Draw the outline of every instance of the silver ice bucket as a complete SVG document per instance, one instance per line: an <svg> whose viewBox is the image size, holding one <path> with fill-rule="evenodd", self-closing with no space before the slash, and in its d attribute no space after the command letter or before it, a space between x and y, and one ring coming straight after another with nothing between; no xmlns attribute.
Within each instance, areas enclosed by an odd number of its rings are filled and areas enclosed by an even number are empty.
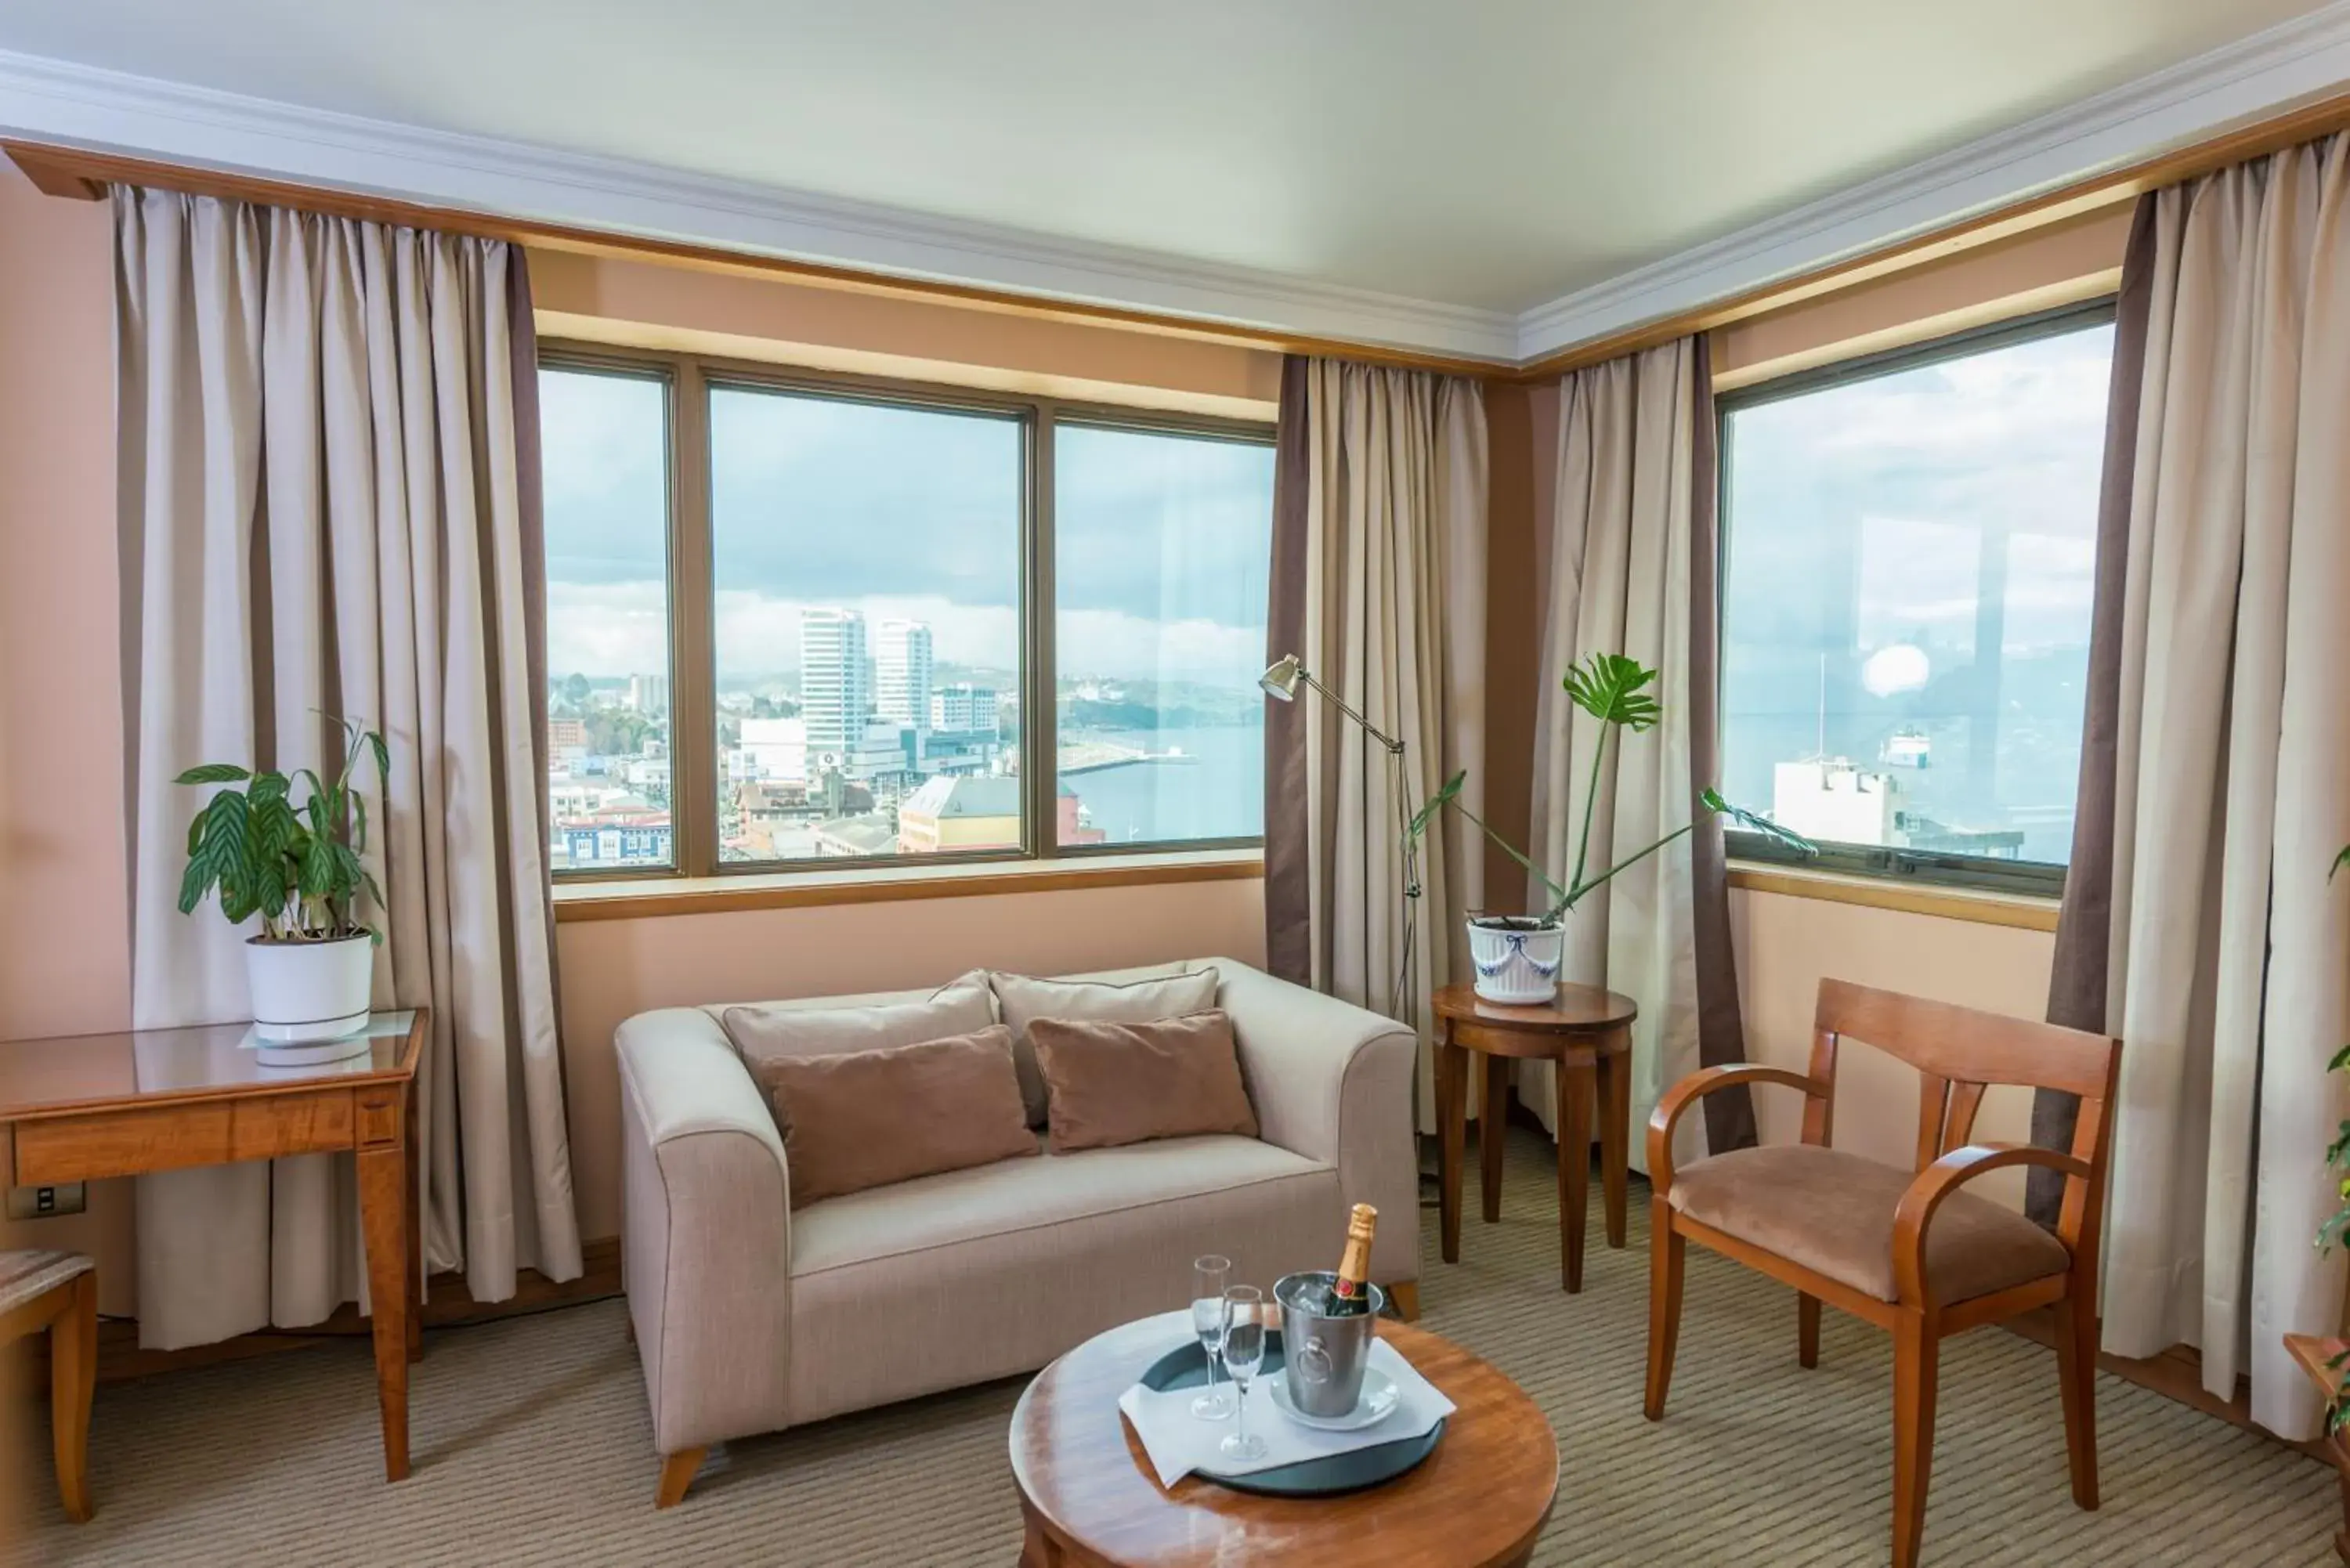
<svg viewBox="0 0 2350 1568"><path fill-rule="evenodd" d="M1336 1419L1351 1414L1358 1404L1377 1320L1387 1302L1382 1289L1367 1282L1368 1311L1334 1318L1318 1310L1337 1278L1332 1271L1287 1274L1277 1281L1274 1292L1284 1311L1284 1367L1292 1405L1305 1415Z"/></svg>

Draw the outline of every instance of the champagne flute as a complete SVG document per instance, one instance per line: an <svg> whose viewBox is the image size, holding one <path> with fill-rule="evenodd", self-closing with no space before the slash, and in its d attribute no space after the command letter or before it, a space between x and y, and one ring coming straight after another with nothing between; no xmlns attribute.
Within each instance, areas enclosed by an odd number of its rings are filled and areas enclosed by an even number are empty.
<svg viewBox="0 0 2350 1568"><path fill-rule="evenodd" d="M1195 1417L1215 1421L1229 1417L1233 1411L1218 1384L1218 1368L1223 1346L1230 1307L1224 1298L1232 1265L1229 1258L1210 1253L1195 1260L1191 1311L1192 1324L1206 1355L1209 1381L1207 1391L1193 1400L1190 1410Z"/></svg>
<svg viewBox="0 0 2350 1568"><path fill-rule="evenodd" d="M1222 1438L1219 1448L1223 1454L1238 1460L1252 1461L1263 1458L1267 1448L1263 1437L1245 1432L1245 1408L1247 1389L1264 1357L1267 1309L1262 1292L1253 1286L1230 1286L1224 1295L1230 1310L1225 1328L1222 1355L1237 1393L1235 1430Z"/></svg>

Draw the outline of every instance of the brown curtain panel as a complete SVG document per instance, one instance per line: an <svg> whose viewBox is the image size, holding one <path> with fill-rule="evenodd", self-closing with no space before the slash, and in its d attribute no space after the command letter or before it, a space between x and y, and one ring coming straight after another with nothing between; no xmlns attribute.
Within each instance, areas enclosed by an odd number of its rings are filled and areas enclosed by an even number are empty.
<svg viewBox="0 0 2350 1568"><path fill-rule="evenodd" d="M1300 986L1312 984L1310 861L1307 839L1306 714L1298 703L1266 700L1265 710L1264 892L1268 971ZM1284 360L1276 441L1273 549L1269 577L1267 666L1305 646L1308 551L1312 533L1309 505L1311 460L1306 413L1308 358L1292 354Z"/></svg>
<svg viewBox="0 0 2350 1568"><path fill-rule="evenodd" d="M1692 939L1696 966L1700 1062L1708 1067L1747 1061L1735 960L1730 929L1724 834L1720 819L1705 809L1699 796L1706 786L1718 786L1721 775L1720 654L1721 538L1719 526L1718 424L1712 396L1708 337L1700 333L1693 337L1689 730L1691 794ZM1703 1105L1711 1152L1754 1146L1759 1138L1750 1092L1742 1085L1707 1096Z"/></svg>
<svg viewBox="0 0 2350 1568"><path fill-rule="evenodd" d="M2091 636L2074 833L2056 937L2047 1016L2052 1023L2106 1033L2119 1021L2107 1018L2113 911L2117 746L2119 734L2126 595L2133 488L2147 335L2155 277L2157 200L2151 192L2139 199L2126 254L2118 301L2097 527ZM2044 1089L2034 1097L2031 1138L2042 1147L2070 1148L2078 1107L2075 1096ZM2033 1168L2027 1179L2027 1212L2051 1229L2057 1221L2064 1182L2057 1172Z"/></svg>

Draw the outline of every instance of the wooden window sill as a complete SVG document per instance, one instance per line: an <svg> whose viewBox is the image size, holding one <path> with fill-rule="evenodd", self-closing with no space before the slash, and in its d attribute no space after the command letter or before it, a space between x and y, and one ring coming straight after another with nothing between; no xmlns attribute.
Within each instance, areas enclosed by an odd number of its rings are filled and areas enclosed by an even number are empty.
<svg viewBox="0 0 2350 1568"><path fill-rule="evenodd" d="M557 923L937 898L993 896L1262 877L1262 851L1249 848L921 866L862 867L846 870L795 870L700 878L680 877L558 881L553 892Z"/></svg>
<svg viewBox="0 0 2350 1568"><path fill-rule="evenodd" d="M1730 887L1748 891L1813 899L1954 919L2053 932L2056 929L2061 903L2059 899L1890 880L1886 878L1732 860L1729 867Z"/></svg>

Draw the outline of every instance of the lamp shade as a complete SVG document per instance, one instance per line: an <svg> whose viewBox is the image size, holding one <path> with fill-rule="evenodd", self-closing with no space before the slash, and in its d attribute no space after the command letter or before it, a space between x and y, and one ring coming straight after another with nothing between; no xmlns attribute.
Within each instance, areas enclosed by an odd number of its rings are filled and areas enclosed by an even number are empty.
<svg viewBox="0 0 2350 1568"><path fill-rule="evenodd" d="M1265 671L1260 679L1260 685L1267 695L1284 701L1294 701L1295 689L1303 672L1297 657L1293 654L1284 657Z"/></svg>

